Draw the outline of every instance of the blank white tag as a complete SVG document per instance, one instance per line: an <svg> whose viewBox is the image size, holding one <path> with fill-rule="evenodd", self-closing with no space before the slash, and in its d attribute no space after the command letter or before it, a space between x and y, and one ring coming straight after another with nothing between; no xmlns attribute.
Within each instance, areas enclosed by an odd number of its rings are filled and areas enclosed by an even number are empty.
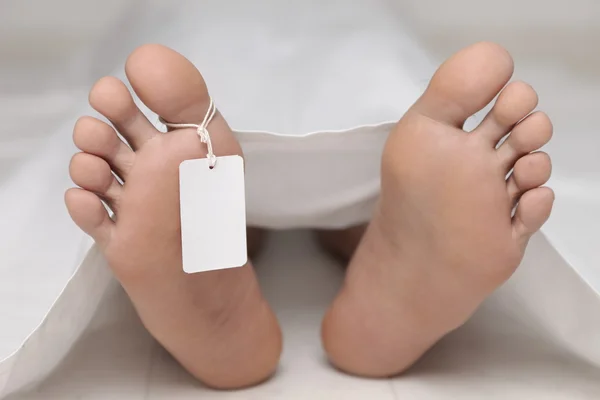
<svg viewBox="0 0 600 400"><path fill-rule="evenodd" d="M239 156L218 157L214 168L210 170L207 158L182 161L179 169L180 189L180 202L183 268L186 273L192 273L244 266L247 262L244 163L243 158Z"/></svg>

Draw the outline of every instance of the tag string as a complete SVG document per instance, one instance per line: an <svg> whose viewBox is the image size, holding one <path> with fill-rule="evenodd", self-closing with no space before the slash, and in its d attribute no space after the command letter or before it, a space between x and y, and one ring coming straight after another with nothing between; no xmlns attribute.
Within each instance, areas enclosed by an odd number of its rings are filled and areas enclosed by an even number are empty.
<svg viewBox="0 0 600 400"><path fill-rule="evenodd" d="M210 136L208 130L208 126L212 120L216 112L216 107L211 96L210 98L210 103L202 122L200 124L182 123L171 123L166 121L161 117L159 117L159 121L166 126L172 128L195 128L197 133L201 140L201 142L207 144L207 157L210 169L214 168L216 164L216 157L214 153Z"/></svg>

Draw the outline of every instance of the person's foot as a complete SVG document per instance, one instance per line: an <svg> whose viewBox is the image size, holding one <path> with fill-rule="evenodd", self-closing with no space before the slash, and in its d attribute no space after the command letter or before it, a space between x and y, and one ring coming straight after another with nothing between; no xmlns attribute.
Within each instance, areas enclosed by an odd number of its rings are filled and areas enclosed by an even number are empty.
<svg viewBox="0 0 600 400"><path fill-rule="evenodd" d="M82 189L70 189L66 194L66 204L74 222L94 239L103 252L114 273L132 300L144 324L153 335L189 372L208 385L220 388L233 388L255 384L269 377L276 368L281 350L281 334L274 315L262 297L251 264L238 268L188 275L182 271L181 256L178 175L178 167L183 160L206 157L206 149L193 129L182 129L164 134L157 131L136 106L126 86L116 78L105 77L92 88L89 98L93 108L110 120L131 147L120 141L114 129L96 118L83 117L75 124L74 142L82 151L73 157L70 167L71 178ZM146 45L136 50L129 58L126 65L127 76L137 95L152 110L171 123L200 123L209 105L209 97L203 77L188 60L174 51L159 45ZM224 118L218 112L209 127L216 155L243 154ZM105 201L116 214L112 220L100 201ZM111 172L125 181L122 186Z"/></svg>
<svg viewBox="0 0 600 400"><path fill-rule="evenodd" d="M382 160L381 197L376 213L351 262L344 286L324 320L322 334L325 348L333 364L350 373L369 376L388 376L402 372L444 335L463 324L489 294L511 276L521 261L529 239L549 217L554 198L552 190L541 186L548 180L551 170L550 158L543 152L531 153L549 141L553 130L549 118L542 112L531 113L537 105L537 94L528 84L514 81L504 88L491 111L477 129L470 133L464 132L462 127L466 119L489 103L508 82L513 72L513 60L504 49L492 43L478 43L459 52L441 66L423 95L400 121L388 139ZM499 141L510 132L508 139L498 146Z"/></svg>
<svg viewBox="0 0 600 400"><path fill-rule="evenodd" d="M361 224L346 228L338 229L320 229L315 232L319 244L325 251L343 263L347 263L352 257L366 229L367 224Z"/></svg>

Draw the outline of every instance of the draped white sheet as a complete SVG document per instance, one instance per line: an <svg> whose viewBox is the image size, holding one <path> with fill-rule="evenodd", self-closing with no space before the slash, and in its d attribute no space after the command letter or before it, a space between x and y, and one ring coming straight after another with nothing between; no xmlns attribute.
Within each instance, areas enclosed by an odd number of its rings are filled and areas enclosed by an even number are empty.
<svg viewBox="0 0 600 400"><path fill-rule="evenodd" d="M593 23L600 10L591 0L578 0L536 14L537 0L519 1L522 12L518 17L499 6L492 17L467 0L453 2L452 8L440 1L230 1L85 1L23 2L7 0L0 11L0 115L5 122L0 130L0 359L0 398L14 394L18 399L300 398L400 398L597 399L600 395L600 278L597 228L592 221L600 221L600 143L592 111L600 90L599 60L585 48L599 32ZM91 112L85 104L85 90L103 73L123 77L122 63L129 50L145 42L161 42L183 53L202 70L221 111L236 131L247 157L249 222L279 228L349 225L366 219L377 191L378 157L389 127L419 95L436 65L425 53L437 56L453 51L466 42L492 38L514 50L518 77L532 82L540 92L541 105L553 118L557 132L548 150L554 157L556 208L551 220L533 240L521 269L481 309L465 327L448 336L409 375L388 381L365 381L341 375L324 365L318 342L318 322L341 280L341 271L300 232L278 234L257 264L261 281L281 320L287 340L280 373L270 383L244 392L215 394L195 385L144 332L90 240L71 223L62 204L62 192L71 185L66 169L71 153L70 130L78 114ZM561 39L544 38L546 31L562 32Z"/></svg>

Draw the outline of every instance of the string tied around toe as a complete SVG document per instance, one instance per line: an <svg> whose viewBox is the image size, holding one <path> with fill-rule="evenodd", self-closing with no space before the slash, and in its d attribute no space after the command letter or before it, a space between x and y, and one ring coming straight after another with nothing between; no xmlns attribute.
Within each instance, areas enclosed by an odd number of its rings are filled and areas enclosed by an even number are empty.
<svg viewBox="0 0 600 400"><path fill-rule="evenodd" d="M172 123L168 122L159 116L159 121L166 126L172 128L195 128L197 133L200 138L201 142L207 145L207 156L209 168L214 168L216 164L216 157L214 153L210 134L208 130L208 126L216 113L216 107L212 98L213 97L209 97L210 103L202 122L200 124L184 123Z"/></svg>

